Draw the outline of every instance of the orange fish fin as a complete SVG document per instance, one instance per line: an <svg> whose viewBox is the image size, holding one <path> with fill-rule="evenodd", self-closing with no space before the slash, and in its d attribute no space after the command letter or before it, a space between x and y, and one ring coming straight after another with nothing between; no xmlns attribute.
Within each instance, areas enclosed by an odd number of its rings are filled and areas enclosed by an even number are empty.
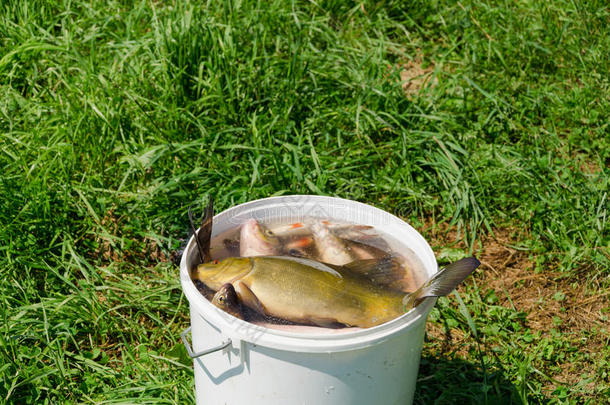
<svg viewBox="0 0 610 405"><path fill-rule="evenodd" d="M305 247L310 246L313 242L313 238L310 236L304 236L306 237L299 238L292 241L286 244L287 249L299 247Z"/></svg>

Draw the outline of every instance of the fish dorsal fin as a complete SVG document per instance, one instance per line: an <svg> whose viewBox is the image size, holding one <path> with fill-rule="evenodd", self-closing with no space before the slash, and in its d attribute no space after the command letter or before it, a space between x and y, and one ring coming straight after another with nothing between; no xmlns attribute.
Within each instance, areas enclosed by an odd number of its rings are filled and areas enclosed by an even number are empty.
<svg viewBox="0 0 610 405"><path fill-rule="evenodd" d="M407 282L408 276L402 265L401 256L394 254L389 254L385 256L377 259L369 259L353 261L343 266L342 267L355 274L365 277L375 284L401 291L412 290L411 282Z"/></svg>

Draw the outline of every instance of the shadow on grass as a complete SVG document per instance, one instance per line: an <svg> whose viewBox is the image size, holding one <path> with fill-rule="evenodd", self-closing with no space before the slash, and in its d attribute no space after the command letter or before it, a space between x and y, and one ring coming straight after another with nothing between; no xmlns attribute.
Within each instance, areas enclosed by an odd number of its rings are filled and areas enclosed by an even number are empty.
<svg viewBox="0 0 610 405"><path fill-rule="evenodd" d="M459 359L453 359L429 356L422 356L414 400L414 404L433 404L437 405L444 404L486 404L503 405L528 403L530 399L524 392L520 393L518 387L505 378L501 370L482 370L480 364L473 363ZM544 403L536 399L535 403Z"/></svg>

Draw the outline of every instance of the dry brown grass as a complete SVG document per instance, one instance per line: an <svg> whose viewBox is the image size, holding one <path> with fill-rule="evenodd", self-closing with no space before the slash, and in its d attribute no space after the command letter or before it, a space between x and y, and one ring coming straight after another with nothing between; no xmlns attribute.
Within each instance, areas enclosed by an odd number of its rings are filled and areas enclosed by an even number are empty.
<svg viewBox="0 0 610 405"><path fill-rule="evenodd" d="M163 262L168 262L171 258L166 255L156 241L146 236L143 240L136 240L128 235L124 235L121 231L124 218L118 217L114 214L114 208L109 208L100 221L101 227L106 230L107 234L97 233L94 240L98 246L94 253L94 256L101 258L104 263L118 262L122 261L143 263L147 266L153 267L157 264ZM116 245L116 240L123 238L128 239L139 249L118 249Z"/></svg>
<svg viewBox="0 0 610 405"><path fill-rule="evenodd" d="M589 362L574 364L568 361L560 365L560 372L553 374L544 389L551 393L559 383L571 385L582 380L582 374L595 368L603 350L610 342L608 335L600 332L590 333L593 328L608 329L607 312L610 305L608 293L598 294L599 287L594 281L586 280L587 268L567 275L558 271L555 265L551 263L544 268L536 271L535 258L527 251L515 249L520 239L525 236L515 229L494 229L494 235L484 236L474 249L482 264L479 270L473 275L480 290L485 291L492 289L498 299L498 304L527 314L525 324L534 334L539 331L541 338L552 337L551 328L569 338L571 345L576 347L579 352L588 354ZM466 359L476 343L475 339L466 335L460 328L448 328L430 322L427 327L428 338L438 343L432 345L433 350L447 355L452 353L461 358ZM429 226L428 231L433 248L439 248L455 243L457 234L453 231L447 232L446 226ZM457 242L456 247L468 250L463 242Z"/></svg>

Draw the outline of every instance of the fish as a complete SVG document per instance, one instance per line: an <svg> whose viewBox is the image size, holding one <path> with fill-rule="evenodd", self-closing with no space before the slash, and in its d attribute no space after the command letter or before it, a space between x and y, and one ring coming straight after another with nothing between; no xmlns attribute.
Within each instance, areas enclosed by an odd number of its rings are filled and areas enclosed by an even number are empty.
<svg viewBox="0 0 610 405"><path fill-rule="evenodd" d="M378 325L403 314L403 300L405 293L387 288L372 281L363 275L341 266L330 266L313 260L293 257L267 256L233 258L198 265L194 276L212 289L217 290L227 283L232 284L240 301L244 305L260 314L285 319L292 322L327 327L332 327L338 324L349 326L369 327ZM384 273L381 268L378 273Z"/></svg>
<svg viewBox="0 0 610 405"><path fill-rule="evenodd" d="M325 221L319 221L312 224L311 228L313 238L316 244L318 255L316 259L320 261L337 265L344 265L356 260L377 259L381 258L388 254L390 249L386 242L385 246L386 250L380 248L361 241L352 240L343 238L336 235L336 231L329 227ZM357 226L350 228L339 228L340 232L345 232L352 234L357 231Z"/></svg>
<svg viewBox="0 0 610 405"><path fill-rule="evenodd" d="M374 236L378 236L374 230L374 227L368 225L364 225L337 223L326 220L309 218L302 221L286 224L277 224L270 227L271 230L280 238L304 236L311 234L311 228L314 224L318 223L323 225L334 232L339 237L356 240L369 238Z"/></svg>
<svg viewBox="0 0 610 405"><path fill-rule="evenodd" d="M273 233L279 237L284 238L290 238L309 235L311 232L308 225L303 222L295 222L288 224L277 224L269 228Z"/></svg>
<svg viewBox="0 0 610 405"><path fill-rule="evenodd" d="M312 236L301 236L289 239L283 241L283 251L284 255L298 257L313 258L316 253L315 244Z"/></svg>
<svg viewBox="0 0 610 405"><path fill-rule="evenodd" d="M281 318L292 322L327 327L341 325L367 328L382 324L403 314L417 305L426 298L448 294L473 271L481 264L474 256L451 264L434 275L415 292L406 294L402 292L385 288L366 277L341 266L331 266L304 258L269 256L257 257L233 257L208 263L201 264L196 268L195 277L213 289L227 288L227 282L232 285L239 301L245 306L263 315ZM378 273L383 274L383 263L378 263Z"/></svg>
<svg viewBox="0 0 610 405"><path fill-rule="evenodd" d="M355 258L349 251L344 240L341 239L332 234L327 226L321 222L314 222L311 227L312 235L317 248L319 261L336 265L344 265L348 263L353 262Z"/></svg>
<svg viewBox="0 0 610 405"><path fill-rule="evenodd" d="M353 263L376 263L377 261L390 259L392 263L391 270L392 278L383 277L381 282L388 287L407 292L415 291L419 284L417 276L418 269L422 267L413 261L409 250L399 252L391 252L391 249L383 250L375 246L364 243L351 240L343 240L345 247L354 261ZM350 267L350 262L346 266L355 271L359 271L360 266Z"/></svg>
<svg viewBox="0 0 610 405"><path fill-rule="evenodd" d="M376 284L387 288L406 293L410 293L416 290L417 286L412 268L406 267L405 259L401 254L395 253L391 253L381 257L354 261L343 266L350 271L365 277ZM329 266L334 267L334 265L328 264Z"/></svg>
<svg viewBox="0 0 610 405"><path fill-rule="evenodd" d="M269 255L280 255L283 249L281 240L270 230L266 228L255 219L251 218L242 224L240 232L240 256L245 257Z"/></svg>
<svg viewBox="0 0 610 405"><path fill-rule="evenodd" d="M358 259L372 259L384 257L390 251L388 246L386 251L367 243L344 239L335 235L334 230L351 235L359 234L372 228L368 226L351 225L347 226L343 225L339 226L324 220L309 221L305 223L300 222L285 226L277 226L273 229L279 229L283 236L279 236L272 230L254 219L250 219L242 225L240 232L240 242L225 240L224 244L227 249L239 245L240 256L244 257L273 255L282 256L291 256L308 258L336 265L343 265ZM299 232L287 232L286 228L299 229Z"/></svg>
<svg viewBox="0 0 610 405"><path fill-rule="evenodd" d="M193 281L199 290L218 307L243 319L244 310L249 310L268 318L327 327L346 326L369 327L378 325L398 316L427 298L448 294L481 263L474 258L467 258L447 266L411 294L401 291L399 265L395 257L391 255L382 258L354 261L341 265L320 262L302 257L285 257L264 255L268 252L282 251L282 240L254 220L247 221L240 231L246 235L244 247L255 252L266 251L262 255L250 257L232 257L211 262L210 247L213 217L213 201L211 197L199 230L195 231L191 207L188 211L191 227L195 235L200 264L190 271ZM342 240L328 232L329 223L325 221L313 225L333 247L345 246ZM291 238L295 248L311 247L311 241L318 243L315 230L312 237ZM225 246L236 248L235 244L225 241Z"/></svg>
<svg viewBox="0 0 610 405"><path fill-rule="evenodd" d="M344 240L356 242L364 245L373 247L385 252L392 250L387 242L372 226L358 225L349 225L351 226L333 227L329 227L329 230L336 236Z"/></svg>
<svg viewBox="0 0 610 405"><path fill-rule="evenodd" d="M240 241L234 241L226 240L222 242L228 250L236 245L239 247L239 256L245 257L269 255L281 255L301 257L308 257L313 255L314 239L310 236L304 235L300 235L281 238L266 226L254 219L250 219L241 225L240 234Z"/></svg>
<svg viewBox="0 0 610 405"><path fill-rule="evenodd" d="M283 255L288 255L309 258L329 263L341 265L357 259L364 259L381 258L390 251L390 247L380 235L369 225L342 224L320 219L309 219L289 224L274 225L269 229L281 239L284 247Z"/></svg>
<svg viewBox="0 0 610 405"><path fill-rule="evenodd" d="M244 319L243 313L240 302L234 288L232 284L226 283L220 287L220 288L214 295L211 301L213 305L223 310L233 316L237 318Z"/></svg>
<svg viewBox="0 0 610 405"><path fill-rule="evenodd" d="M383 250L372 245L369 245L365 243L347 239L340 238L343 242L348 250L350 251L353 258L361 260L379 258L384 257L390 251L389 247L387 250Z"/></svg>

